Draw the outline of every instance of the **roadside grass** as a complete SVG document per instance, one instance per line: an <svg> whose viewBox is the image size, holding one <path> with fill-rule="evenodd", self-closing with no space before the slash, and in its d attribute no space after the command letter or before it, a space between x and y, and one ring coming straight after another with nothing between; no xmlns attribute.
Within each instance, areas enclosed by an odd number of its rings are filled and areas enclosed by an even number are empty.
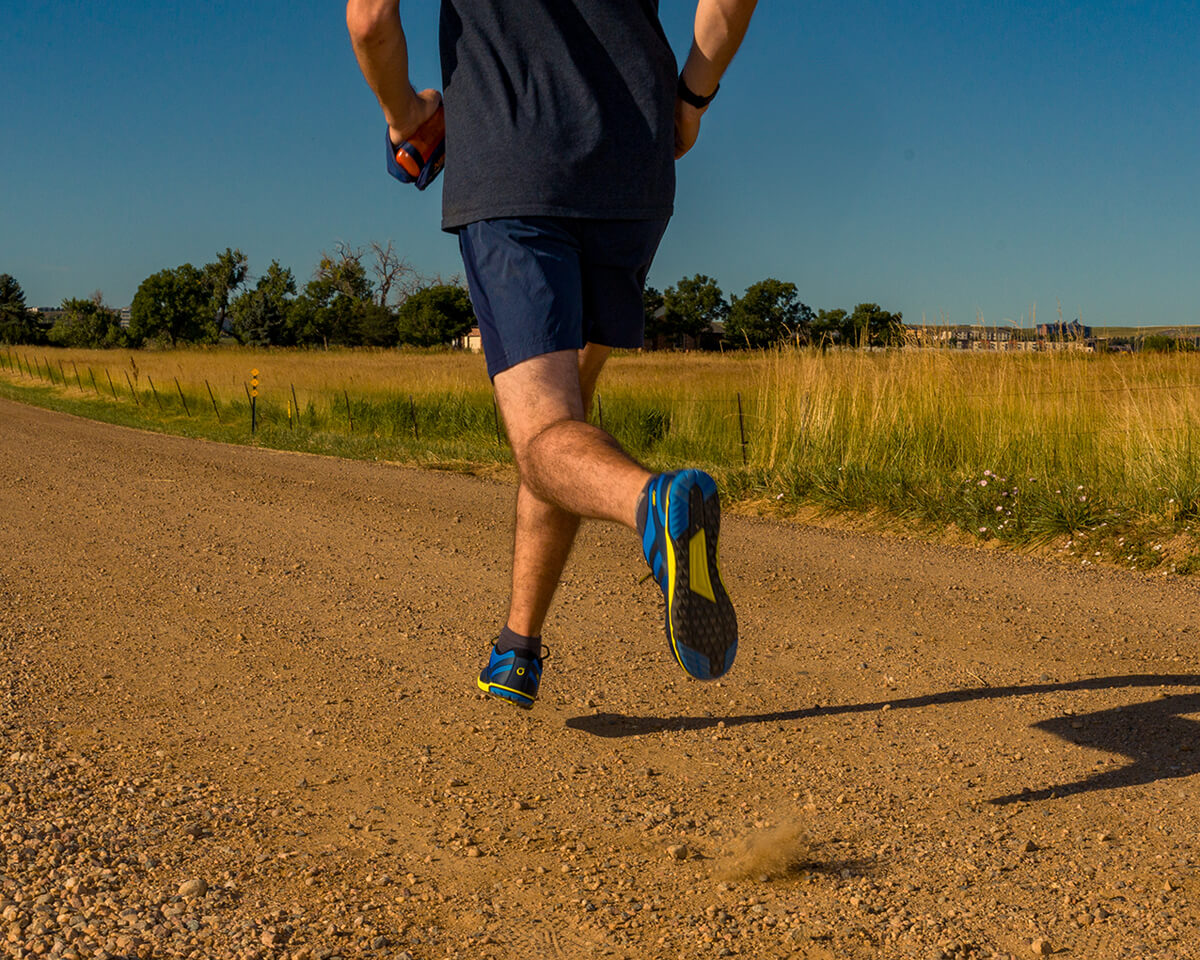
<svg viewBox="0 0 1200 960"><path fill-rule="evenodd" d="M817 352L785 350L771 353L618 355L611 360L591 415L652 469L695 464L717 475L727 499L758 512L787 514L799 511L868 518L872 525L1055 551L1082 561L1186 573L1200 571L1200 359L1187 354L969 353L930 350ZM315 351L220 348L127 352L0 348L0 395L110 422L215 440L468 471L513 469L482 361L478 355L440 351L351 350ZM257 431L250 434L249 384L252 369L258 370Z"/></svg>

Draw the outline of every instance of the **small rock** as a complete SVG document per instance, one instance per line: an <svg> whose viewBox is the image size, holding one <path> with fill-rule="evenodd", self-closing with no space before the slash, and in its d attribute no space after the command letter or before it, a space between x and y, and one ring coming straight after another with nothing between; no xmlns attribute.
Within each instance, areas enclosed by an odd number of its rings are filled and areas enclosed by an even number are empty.
<svg viewBox="0 0 1200 960"><path fill-rule="evenodd" d="M465 852L466 857L471 858L477 858L481 856L481 852L478 846L473 845L466 847Z"/></svg>
<svg viewBox="0 0 1200 960"><path fill-rule="evenodd" d="M690 852L688 847L684 844L675 844L667 847L667 854L669 858L680 861L686 860Z"/></svg>
<svg viewBox="0 0 1200 960"><path fill-rule="evenodd" d="M202 878L196 878L185 881L181 884L178 890L178 895L183 898L188 899L203 897L208 892L208 883Z"/></svg>
<svg viewBox="0 0 1200 960"><path fill-rule="evenodd" d="M1043 938L1038 938L1033 941L1031 945L1031 949L1034 955L1041 956L1048 956L1054 951L1049 941Z"/></svg>
<svg viewBox="0 0 1200 960"><path fill-rule="evenodd" d="M1026 840L1019 846L1019 851L1023 853L1029 853L1036 852L1039 848L1035 842L1031 840Z"/></svg>

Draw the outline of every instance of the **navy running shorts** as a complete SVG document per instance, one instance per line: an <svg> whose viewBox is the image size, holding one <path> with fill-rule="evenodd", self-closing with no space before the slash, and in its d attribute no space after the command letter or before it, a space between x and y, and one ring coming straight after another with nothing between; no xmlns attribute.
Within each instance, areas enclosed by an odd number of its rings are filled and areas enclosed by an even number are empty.
<svg viewBox="0 0 1200 960"><path fill-rule="evenodd" d="M631 349L642 347L644 328L643 288L650 266L667 224L667 220L622 220L544 217L486 219L463 226L458 233L472 303L479 325L489 378L531 357L568 349L581 349L588 343Z"/></svg>

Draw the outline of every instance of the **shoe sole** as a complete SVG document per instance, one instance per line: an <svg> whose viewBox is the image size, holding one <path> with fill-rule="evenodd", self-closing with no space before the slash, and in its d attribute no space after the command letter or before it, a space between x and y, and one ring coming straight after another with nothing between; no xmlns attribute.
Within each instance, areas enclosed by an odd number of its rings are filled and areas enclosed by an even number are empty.
<svg viewBox="0 0 1200 960"><path fill-rule="evenodd" d="M480 690L505 703L518 708L528 710L532 708L536 700L519 691L501 685L487 683L481 679L477 679L476 684Z"/></svg>
<svg viewBox="0 0 1200 960"><path fill-rule="evenodd" d="M721 578L719 568L720 505L715 481L702 471L687 470L668 485L665 506L668 585L666 625L668 638L677 661L689 675L702 680L717 679L729 670L735 660L738 638L736 615Z"/></svg>

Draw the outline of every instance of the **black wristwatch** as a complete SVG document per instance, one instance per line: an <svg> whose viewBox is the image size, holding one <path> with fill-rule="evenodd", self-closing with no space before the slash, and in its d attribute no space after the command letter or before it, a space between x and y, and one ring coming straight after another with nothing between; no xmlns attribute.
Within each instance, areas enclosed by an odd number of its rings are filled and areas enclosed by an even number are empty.
<svg viewBox="0 0 1200 960"><path fill-rule="evenodd" d="M682 74L679 75L677 86L677 97L686 103L698 109L703 109L709 105L719 91L720 85L708 96L702 96L695 93L687 87Z"/></svg>

